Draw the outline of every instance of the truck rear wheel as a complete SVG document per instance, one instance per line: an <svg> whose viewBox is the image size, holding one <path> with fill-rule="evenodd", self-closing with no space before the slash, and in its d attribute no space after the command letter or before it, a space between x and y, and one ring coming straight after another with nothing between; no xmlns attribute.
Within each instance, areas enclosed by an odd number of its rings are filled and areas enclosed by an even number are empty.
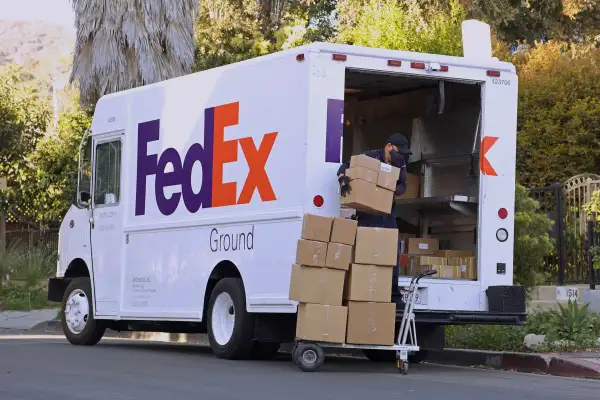
<svg viewBox="0 0 600 400"><path fill-rule="evenodd" d="M94 345L98 343L104 335L105 329L105 325L103 321L95 320L93 316L91 285L89 278L76 278L71 281L64 293L61 314L61 323L63 331L67 339L71 344L78 345Z"/></svg>
<svg viewBox="0 0 600 400"><path fill-rule="evenodd" d="M216 284L210 297L207 315L208 319L208 335L211 348L213 352L218 358L229 359L244 359L250 356L254 346L253 339L253 318L246 310L245 292L241 279L237 278L224 278Z"/></svg>

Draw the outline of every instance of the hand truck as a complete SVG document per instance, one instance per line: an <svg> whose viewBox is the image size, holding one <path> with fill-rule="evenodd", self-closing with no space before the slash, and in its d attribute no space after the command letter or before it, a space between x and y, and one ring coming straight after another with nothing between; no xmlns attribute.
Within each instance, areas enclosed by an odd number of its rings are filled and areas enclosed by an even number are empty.
<svg viewBox="0 0 600 400"><path fill-rule="evenodd" d="M323 348L357 349L364 350L375 350L396 351L397 371L405 375L408 373L408 352L419 352L415 324L415 317L413 312L416 301L420 278L437 274L437 270L430 270L412 278L408 290L408 294L404 309L399 331L395 345L388 346L372 345L357 345L342 343L317 342L301 340L297 339L294 344L292 352L292 359L299 369L305 372L310 372L317 371L325 361L325 354ZM408 339L411 344L406 344Z"/></svg>

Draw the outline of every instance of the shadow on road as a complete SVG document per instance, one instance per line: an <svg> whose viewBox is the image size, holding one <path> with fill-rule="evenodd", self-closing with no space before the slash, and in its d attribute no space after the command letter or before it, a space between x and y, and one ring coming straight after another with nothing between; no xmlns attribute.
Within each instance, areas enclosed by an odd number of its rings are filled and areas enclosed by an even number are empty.
<svg viewBox="0 0 600 400"><path fill-rule="evenodd" d="M193 357L198 357L204 359L211 359L216 362L225 363L229 363L260 364L261 368L272 366L280 370L284 367L293 371L302 372L293 364L290 354L280 352L276 359L268 361L246 360L238 360L234 361L217 359L213 354L209 347L198 345L167 343L130 342L102 341L97 346L115 349L126 349L136 351L152 351L164 354L179 354L183 356L187 355ZM336 373L346 373L350 372L357 373L398 373L394 362L377 363L362 359L353 357L333 356L327 356L325 362L319 372ZM413 372L417 372L424 367L430 368L435 366L425 364L423 365L411 365L411 369L409 373Z"/></svg>

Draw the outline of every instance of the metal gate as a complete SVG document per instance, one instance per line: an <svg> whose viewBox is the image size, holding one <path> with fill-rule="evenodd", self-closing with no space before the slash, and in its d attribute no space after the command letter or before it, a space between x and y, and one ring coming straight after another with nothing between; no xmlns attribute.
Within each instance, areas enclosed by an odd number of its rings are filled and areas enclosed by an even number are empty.
<svg viewBox="0 0 600 400"><path fill-rule="evenodd" d="M593 192L600 190L600 176L595 174L582 174L569 179L562 184L556 184L552 186L528 189L530 196L540 202L540 210L555 222L550 236L555 239L555 247L552 253L547 256L545 262L546 271L551 277L548 283L554 283L559 285L568 284L587 283L591 285L600 284L600 275L593 269L590 249L598 240L597 225L596 220L591 220L583 207L591 201Z"/></svg>

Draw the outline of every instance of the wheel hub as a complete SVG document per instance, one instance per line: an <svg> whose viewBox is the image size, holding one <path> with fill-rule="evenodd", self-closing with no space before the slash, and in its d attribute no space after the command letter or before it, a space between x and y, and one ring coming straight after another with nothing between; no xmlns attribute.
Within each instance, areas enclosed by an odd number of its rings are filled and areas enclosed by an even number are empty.
<svg viewBox="0 0 600 400"><path fill-rule="evenodd" d="M302 359L305 364L310 365L314 364L317 360L317 355L315 351L313 350L306 350L302 355Z"/></svg>
<svg viewBox="0 0 600 400"><path fill-rule="evenodd" d="M84 291L80 289L75 289L69 296L66 302L65 307L64 315L67 327L73 334L80 334L85 328L89 319L89 303L86 295Z"/></svg>
<svg viewBox="0 0 600 400"><path fill-rule="evenodd" d="M235 307L231 297L228 293L224 292L218 295L213 305L211 317L211 327L214 339L219 345L224 346L230 341L233 334L235 323Z"/></svg>

